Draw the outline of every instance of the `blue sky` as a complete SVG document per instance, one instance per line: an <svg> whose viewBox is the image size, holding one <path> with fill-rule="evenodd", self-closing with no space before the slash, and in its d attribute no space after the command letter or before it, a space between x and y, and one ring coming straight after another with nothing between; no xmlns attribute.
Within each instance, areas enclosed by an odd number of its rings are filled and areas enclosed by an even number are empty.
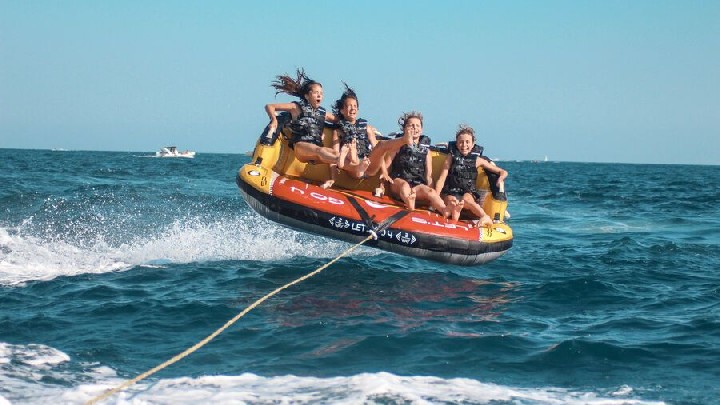
<svg viewBox="0 0 720 405"><path fill-rule="evenodd" d="M326 108L341 94L343 80L353 86L360 98L360 113L383 133L397 130L397 118L403 111L420 110L425 116L425 131L435 142L449 140L460 122L474 127L489 156L501 159L540 159L599 162L720 164L720 1L365 1L361 2L119 1L32 1L0 0L0 147L152 152L167 144L203 152L244 152L251 149L267 118L264 103L291 101L268 86L275 76L302 67L324 86Z"/></svg>

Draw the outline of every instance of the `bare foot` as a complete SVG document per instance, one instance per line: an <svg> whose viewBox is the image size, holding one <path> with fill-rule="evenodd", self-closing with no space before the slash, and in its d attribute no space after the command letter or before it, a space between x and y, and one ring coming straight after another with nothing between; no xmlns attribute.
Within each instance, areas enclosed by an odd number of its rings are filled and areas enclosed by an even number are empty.
<svg viewBox="0 0 720 405"><path fill-rule="evenodd" d="M359 160L357 152L357 139L353 138L350 144L350 160L352 165L356 165L359 164Z"/></svg>
<svg viewBox="0 0 720 405"><path fill-rule="evenodd" d="M321 186L321 188L326 189L331 188L335 181L331 179L324 182Z"/></svg>
<svg viewBox="0 0 720 405"><path fill-rule="evenodd" d="M464 206L464 200L460 200L455 202L452 207L452 217L453 221L458 221L462 210Z"/></svg>
<svg viewBox="0 0 720 405"><path fill-rule="evenodd" d="M411 189L411 190L407 197L403 198L403 200L410 211L411 210L415 210L416 196L416 195L415 191Z"/></svg>
<svg viewBox="0 0 720 405"><path fill-rule="evenodd" d="M339 169L343 169L346 162L346 159L349 152L349 146L346 144L341 147L337 165Z"/></svg>
<svg viewBox="0 0 720 405"><path fill-rule="evenodd" d="M363 158L362 162L360 162L360 167L362 172L365 172L370 165L371 162L369 158L368 157L364 157L366 158Z"/></svg>

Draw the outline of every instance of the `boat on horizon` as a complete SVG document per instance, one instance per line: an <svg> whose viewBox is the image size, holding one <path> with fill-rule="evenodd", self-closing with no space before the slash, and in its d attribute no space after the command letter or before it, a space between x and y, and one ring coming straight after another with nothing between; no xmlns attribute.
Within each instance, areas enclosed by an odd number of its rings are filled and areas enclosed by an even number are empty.
<svg viewBox="0 0 720 405"><path fill-rule="evenodd" d="M191 158L195 157L196 152L187 150L183 151L178 151L176 146L167 146L160 149L160 151L156 152L155 157L172 157Z"/></svg>

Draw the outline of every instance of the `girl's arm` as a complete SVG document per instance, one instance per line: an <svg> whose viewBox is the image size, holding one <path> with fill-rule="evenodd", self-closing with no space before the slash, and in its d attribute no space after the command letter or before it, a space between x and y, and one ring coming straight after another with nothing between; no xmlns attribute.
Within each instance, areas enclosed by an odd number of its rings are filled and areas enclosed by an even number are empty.
<svg viewBox="0 0 720 405"><path fill-rule="evenodd" d="M273 103L271 104L266 104L265 110L268 115L270 119L269 127L277 128L277 121L276 112L281 111L285 111L290 112L293 119L297 118L299 111L298 107L296 103Z"/></svg>
<svg viewBox="0 0 720 405"><path fill-rule="evenodd" d="M490 171L499 175L497 182L497 186L500 187L502 183L504 183L505 178L508 176L508 172L492 163L491 163L480 157L478 157L476 163L476 168L482 167L482 168Z"/></svg>
<svg viewBox="0 0 720 405"><path fill-rule="evenodd" d="M397 152L393 152L391 153L387 153L380 158L382 159L380 167L380 181L387 181L392 183L393 179L389 176L388 167L392 165L392 162Z"/></svg>
<svg viewBox="0 0 720 405"><path fill-rule="evenodd" d="M426 178L427 186L431 187L432 188L433 187L432 172L432 159L431 150L427 152L425 166L426 164Z"/></svg>
<svg viewBox="0 0 720 405"><path fill-rule="evenodd" d="M443 188L448 174L452 159L450 154L448 155L445 160L437 182L435 186L435 190L439 195Z"/></svg>
<svg viewBox="0 0 720 405"><path fill-rule="evenodd" d="M325 120L331 122L335 123L339 121L339 118L334 115L333 113L329 112L326 111Z"/></svg>

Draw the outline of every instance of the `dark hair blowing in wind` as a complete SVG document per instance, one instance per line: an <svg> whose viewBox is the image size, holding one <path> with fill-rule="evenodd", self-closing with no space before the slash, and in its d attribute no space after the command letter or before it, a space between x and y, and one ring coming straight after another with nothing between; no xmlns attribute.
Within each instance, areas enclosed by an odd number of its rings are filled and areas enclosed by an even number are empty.
<svg viewBox="0 0 720 405"><path fill-rule="evenodd" d="M409 111L411 112L406 112L398 119L398 123L400 127L400 128L404 130L406 124L409 119L414 118L419 119L422 128L423 122L423 116L420 112L414 111Z"/></svg>
<svg viewBox="0 0 720 405"><path fill-rule="evenodd" d="M271 86L277 90L276 95L280 93L285 93L302 99L310 90L312 85L318 85L322 88L322 84L307 77L303 68L298 68L296 71L296 78L292 78L288 74L276 76L276 80L271 83Z"/></svg>
<svg viewBox="0 0 720 405"><path fill-rule="evenodd" d="M335 101L335 102L332 108L333 113L343 119L345 119L341 111L344 106L347 99L354 99L359 107L359 101L356 94L354 90L347 85L347 83L343 82L344 87L345 85L345 90L339 99Z"/></svg>

